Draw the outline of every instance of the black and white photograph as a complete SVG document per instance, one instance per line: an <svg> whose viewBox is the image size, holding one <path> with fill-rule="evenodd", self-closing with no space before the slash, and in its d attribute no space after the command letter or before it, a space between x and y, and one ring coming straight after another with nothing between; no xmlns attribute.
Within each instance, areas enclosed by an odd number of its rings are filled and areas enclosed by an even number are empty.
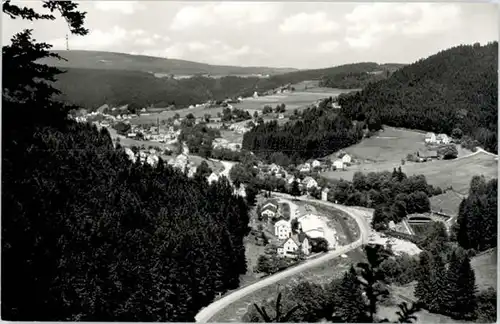
<svg viewBox="0 0 500 324"><path fill-rule="evenodd" d="M498 161L498 71L499 5L493 1L448 2L178 1L113 1L2 0L1 265L1 320L11 322L34 322L363 323L497 323Z"/></svg>

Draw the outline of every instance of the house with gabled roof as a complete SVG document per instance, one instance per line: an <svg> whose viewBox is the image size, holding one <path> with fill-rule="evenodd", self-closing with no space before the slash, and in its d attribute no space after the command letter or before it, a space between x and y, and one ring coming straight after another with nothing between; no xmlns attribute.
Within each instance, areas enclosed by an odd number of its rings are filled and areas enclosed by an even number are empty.
<svg viewBox="0 0 500 324"><path fill-rule="evenodd" d="M350 164L352 161L352 157L348 154L344 152L338 157L341 158L342 162L345 164Z"/></svg>
<svg viewBox="0 0 500 324"><path fill-rule="evenodd" d="M278 216L278 202L275 200L268 200L262 205L261 212L261 216L266 217L269 219L274 218Z"/></svg>
<svg viewBox="0 0 500 324"><path fill-rule="evenodd" d="M297 234L291 234L288 239L282 241L280 245L278 245L277 250L278 255L288 257L296 257L301 251L305 255L309 255L311 252L311 246L307 236L305 233L302 232Z"/></svg>

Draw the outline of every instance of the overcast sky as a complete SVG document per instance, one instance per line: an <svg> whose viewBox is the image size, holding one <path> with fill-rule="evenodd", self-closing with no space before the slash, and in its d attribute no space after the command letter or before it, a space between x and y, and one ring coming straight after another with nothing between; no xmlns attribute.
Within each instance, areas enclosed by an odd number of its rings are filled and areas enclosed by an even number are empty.
<svg viewBox="0 0 500 324"><path fill-rule="evenodd" d="M80 3L80 8L87 12L86 27L91 30L88 36L70 36L69 43L71 49L102 50L183 59L214 64L306 68L317 68L364 61L372 61L380 63L410 63L455 45L498 40L498 9L495 3L348 3L333 2L313 3L291 2L287 3L269 2L190 2L144 1L89 1ZM64 49L67 26L63 20L47 22L30 22L10 19L4 15L2 21L2 43L6 43L14 33L24 28L35 28L34 35L37 40L53 44L55 49ZM33 8L42 8L37 1L17 1Z"/></svg>

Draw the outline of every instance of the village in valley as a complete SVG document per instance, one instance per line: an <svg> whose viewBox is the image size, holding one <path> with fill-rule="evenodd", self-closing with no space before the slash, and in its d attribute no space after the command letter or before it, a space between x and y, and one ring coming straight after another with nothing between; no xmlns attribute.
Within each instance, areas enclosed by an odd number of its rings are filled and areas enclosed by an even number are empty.
<svg viewBox="0 0 500 324"><path fill-rule="evenodd" d="M314 7L299 3L188 3L132 1L36 2L3 0L3 17L10 21L4 33L13 37L3 45L3 70L2 231L2 319L9 321L82 321L250 323L492 323L497 321L498 167L498 36L482 27L499 25L491 4L355 4L315 3ZM64 30L37 26L37 21L61 25Z"/></svg>

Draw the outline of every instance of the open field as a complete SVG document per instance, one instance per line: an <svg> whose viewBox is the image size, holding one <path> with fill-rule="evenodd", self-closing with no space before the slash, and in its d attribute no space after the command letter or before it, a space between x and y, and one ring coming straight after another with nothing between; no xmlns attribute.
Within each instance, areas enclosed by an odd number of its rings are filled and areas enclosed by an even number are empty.
<svg viewBox="0 0 500 324"><path fill-rule="evenodd" d="M497 289L497 256L497 247L487 251L472 258L471 264L475 272L476 280L476 284L479 290L485 290L490 287Z"/></svg>
<svg viewBox="0 0 500 324"><path fill-rule="evenodd" d="M218 112L222 113L223 109L222 107L209 108L201 107L196 107L192 108L187 108L176 110L166 110L160 113L152 113L148 115L142 115L136 118L130 120L131 124L135 124L139 125L141 124L156 123L158 118L161 123L162 120L166 120L171 117L175 117L173 116L178 113L181 118L191 113L196 117L202 117L206 114L210 114L212 118L213 117L217 117Z"/></svg>
<svg viewBox="0 0 500 324"><path fill-rule="evenodd" d="M296 91L292 93L277 94L268 96L264 96L257 98L245 98L242 102L231 104L236 108L246 110L252 115L256 111L261 111L265 105L270 105L274 108L278 104L285 103L287 110L284 114L291 114L295 108L302 108L313 103L317 100L351 91L347 90L328 88L314 88L304 91ZM202 117L206 114L210 114L212 117L216 117L218 112L222 113L224 107L207 108L199 107L174 110L166 110L160 113L152 113L148 115L143 115L131 120L131 123L136 124L152 123L158 120L165 120L177 114L183 117L191 113L196 117Z"/></svg>
<svg viewBox="0 0 500 324"><path fill-rule="evenodd" d="M348 270L352 262L349 258L335 258L318 266L291 277L288 277L276 283L259 290L244 297L226 307L209 320L209 322L239 322L249 307L253 307L253 303L259 304L263 301L272 299L276 297L280 289L284 287L291 287L301 281L306 281L318 283L326 283L335 278L340 278L345 271ZM347 255L350 256L349 252Z"/></svg>
<svg viewBox="0 0 500 324"><path fill-rule="evenodd" d="M350 90L327 88L317 88L313 89L309 89L306 91L297 91L289 93L277 94L255 98L246 98L241 103L233 104L234 107L245 110L262 110L266 104L274 107L277 105L283 103L286 105L286 110L290 112L297 108L301 108L313 103L317 100L329 97L330 96L336 96L342 93L349 92Z"/></svg>
<svg viewBox="0 0 500 324"><path fill-rule="evenodd" d="M484 175L487 180L498 177L498 162L495 157L483 152L478 153L468 157L460 158L453 160L439 160L423 163L407 163L402 166L402 171L409 175L417 175L421 174L425 176L428 183L445 189L450 187L461 194L467 194L471 178L475 175ZM350 166L347 171L336 171L326 172L321 175L328 180L337 179L343 179L351 181L355 172L360 171L364 173L386 171L391 171L402 164L395 162L371 163Z"/></svg>
<svg viewBox="0 0 500 324"><path fill-rule="evenodd" d="M231 143L242 143L243 138L243 134L238 133L233 131L227 130L222 130L220 131L221 135L221 139L222 138L229 141Z"/></svg>
<svg viewBox="0 0 500 324"><path fill-rule="evenodd" d="M363 139L360 143L356 144L344 149L348 153L357 161L362 162L372 162L377 163L384 162L388 162L400 164L401 160L406 158L408 154L418 152L422 156L426 156L430 150L436 152L434 148L426 146L424 142L425 136L425 132L396 128L385 126L384 130L379 132L378 135ZM459 153L458 157L464 156L472 153L457 146Z"/></svg>
<svg viewBox="0 0 500 324"><path fill-rule="evenodd" d="M444 193L440 195L434 196L429 198L432 211L440 212L444 213L448 215L454 216L458 215L459 206L463 198L467 197L451 190L449 190Z"/></svg>

